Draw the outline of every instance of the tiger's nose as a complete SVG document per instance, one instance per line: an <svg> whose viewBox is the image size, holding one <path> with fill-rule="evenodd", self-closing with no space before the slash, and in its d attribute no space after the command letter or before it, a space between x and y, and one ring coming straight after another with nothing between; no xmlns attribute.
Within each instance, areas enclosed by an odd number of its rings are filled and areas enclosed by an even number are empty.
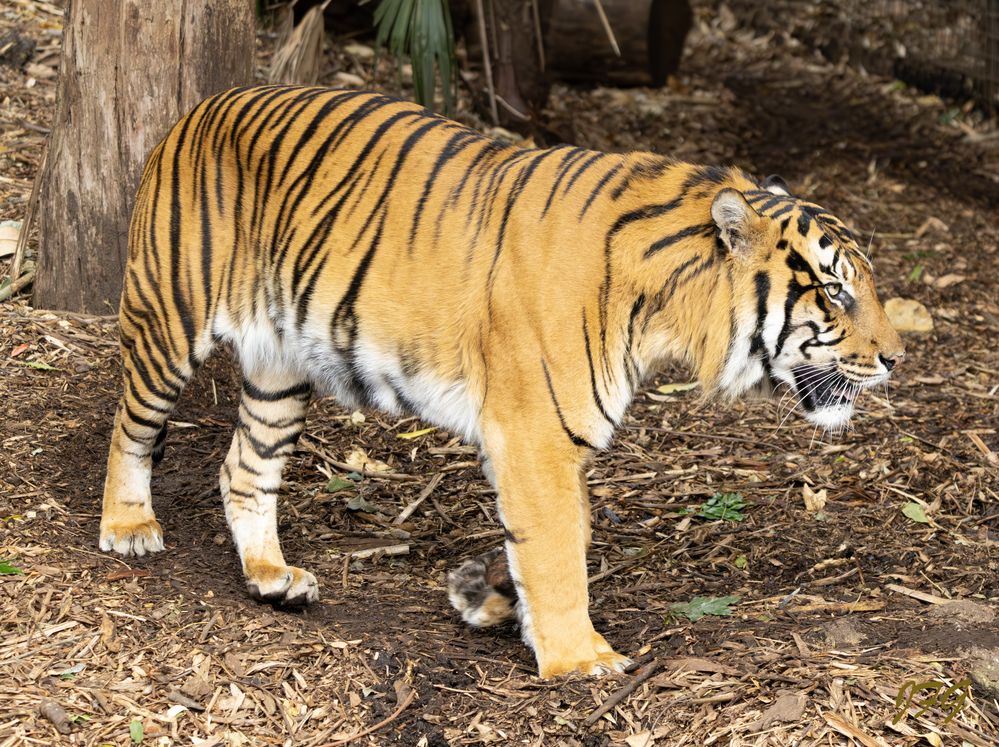
<svg viewBox="0 0 999 747"><path fill-rule="evenodd" d="M889 372L891 371L901 362L905 355L905 350L886 355L884 354L879 354L879 360Z"/></svg>

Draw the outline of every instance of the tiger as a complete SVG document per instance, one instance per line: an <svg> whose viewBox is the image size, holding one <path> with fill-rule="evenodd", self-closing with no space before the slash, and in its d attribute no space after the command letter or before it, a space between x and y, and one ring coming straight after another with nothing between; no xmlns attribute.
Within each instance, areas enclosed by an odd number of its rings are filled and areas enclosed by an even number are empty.
<svg viewBox="0 0 999 747"><path fill-rule="evenodd" d="M451 573L450 597L466 621L480 626L516 617L542 677L622 672L631 662L594 629L589 612L586 555L592 533L585 471L594 454L608 448L636 392L668 360L684 362L706 391L730 399L760 388L791 390L806 418L830 430L846 427L860 391L885 382L905 352L877 297L871 263L845 224L822 207L795 196L781 178L756 179L737 167L695 165L648 152L606 153L569 145L541 149L506 144L416 105L376 92L271 85L233 89L208 98L180 120L149 156L136 194L119 315L123 388L114 416L100 524L100 549L139 556L165 549L151 501L150 470L163 456L167 422L185 386L216 344L228 344L238 357L243 382L235 433L219 474L221 498L250 596L289 608L317 601L320 587L314 574L286 563L278 537L277 506L284 465L296 447L311 396L331 396L344 406L417 416L479 447L483 473L496 490L503 551Z"/></svg>

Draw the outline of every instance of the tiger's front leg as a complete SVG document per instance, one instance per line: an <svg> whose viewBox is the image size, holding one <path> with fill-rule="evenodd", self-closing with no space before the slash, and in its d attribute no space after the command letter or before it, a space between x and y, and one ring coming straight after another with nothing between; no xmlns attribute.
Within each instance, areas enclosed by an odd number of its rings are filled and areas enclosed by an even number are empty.
<svg viewBox="0 0 999 747"><path fill-rule="evenodd" d="M534 650L542 678L577 671L591 675L622 671L631 661L615 651L591 624L588 609L586 553L589 542L589 506L581 478L585 452L566 438L561 428L543 429L535 422L517 427L487 427L484 432L486 449L495 474L501 516L507 533L506 552L519 603L523 638Z"/></svg>
<svg viewBox="0 0 999 747"><path fill-rule="evenodd" d="M310 396L310 386L299 377L282 373L245 371L237 429L220 475L220 484L227 518L240 559L249 592L256 599L285 606L300 606L318 600L318 582L313 574L285 563L277 532L277 498L282 479L283 466L294 448L305 422L305 412Z"/></svg>

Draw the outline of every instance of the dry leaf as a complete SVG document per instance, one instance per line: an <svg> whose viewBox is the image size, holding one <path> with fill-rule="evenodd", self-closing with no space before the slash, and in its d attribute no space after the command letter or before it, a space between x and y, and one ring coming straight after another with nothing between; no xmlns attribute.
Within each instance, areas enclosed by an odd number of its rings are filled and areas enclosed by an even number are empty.
<svg viewBox="0 0 999 747"><path fill-rule="evenodd" d="M791 694L781 694L777 699L751 727L754 731L768 729L773 722L798 722L804 713L807 701L807 697L803 694Z"/></svg>
<svg viewBox="0 0 999 747"><path fill-rule="evenodd" d="M947 224L938 218L931 216L926 219L920 227L916 230L915 235L916 238L921 238L930 231L932 230L944 233L949 233L950 230Z"/></svg>
<svg viewBox="0 0 999 747"><path fill-rule="evenodd" d="M655 741L651 732L647 731L643 731L625 738L625 743L631 747L653 747Z"/></svg>
<svg viewBox="0 0 999 747"><path fill-rule="evenodd" d="M384 462L370 458L364 450L360 448L356 448L349 452L345 459L345 463L351 468L358 471L365 471L370 473L391 472L392 468Z"/></svg>
<svg viewBox="0 0 999 747"><path fill-rule="evenodd" d="M16 249L20 233L20 222L12 221L4 221L0 226L0 258L6 257L14 254Z"/></svg>
<svg viewBox="0 0 999 747"><path fill-rule="evenodd" d="M694 389L699 385L698 382L690 382L688 383L673 383L662 385L657 387L657 391L663 394L669 394L688 391Z"/></svg>
<svg viewBox="0 0 999 747"><path fill-rule="evenodd" d="M935 279L932 284L936 289L943 289L963 282L967 279L965 276L958 274L947 274Z"/></svg>
<svg viewBox="0 0 999 747"><path fill-rule="evenodd" d="M808 512L813 513L824 510L827 500L827 492L825 488L818 491L813 491L806 483L802 490L805 508Z"/></svg>

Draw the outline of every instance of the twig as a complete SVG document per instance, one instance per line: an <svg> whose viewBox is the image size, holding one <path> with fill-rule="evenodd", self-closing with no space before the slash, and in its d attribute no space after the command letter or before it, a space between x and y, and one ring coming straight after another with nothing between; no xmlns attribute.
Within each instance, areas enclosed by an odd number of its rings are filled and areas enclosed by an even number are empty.
<svg viewBox="0 0 999 747"><path fill-rule="evenodd" d="M304 438L299 441L299 447L314 454L324 460L326 463L346 472L355 472L366 477L379 478L395 481L406 482L420 481L419 477L402 473L369 471L349 464L332 459L330 455L313 445Z"/></svg>
<svg viewBox="0 0 999 747"><path fill-rule="evenodd" d="M601 0L595 0L596 8L601 22L608 37L609 41L616 56L620 57L621 53L620 49L603 7Z"/></svg>
<svg viewBox="0 0 999 747"><path fill-rule="evenodd" d="M29 199L26 213L20 231L14 255L11 261L9 275L11 279L11 289L19 278L21 266L27 245L28 236L36 211L41 182L44 175L48 152L47 146L42 155ZM12 290L11 295L17 291Z"/></svg>
<svg viewBox="0 0 999 747"><path fill-rule="evenodd" d="M355 742L365 736L379 730L393 721L411 704L416 695L416 689L410 689L409 693L400 705L396 708L394 712L384 719L376 724L347 737L342 738L321 746L323 747L336 747L340 745L350 744Z"/></svg>
<svg viewBox="0 0 999 747"><path fill-rule="evenodd" d="M538 0L531 0L531 4L532 14L540 68L543 73L546 68L546 63L543 38L538 5Z"/></svg>
<svg viewBox="0 0 999 747"><path fill-rule="evenodd" d="M951 602L952 600L905 587L895 584L886 584L885 588L900 594L931 604L939 605Z"/></svg>
<svg viewBox="0 0 999 747"><path fill-rule="evenodd" d="M495 88L494 86L490 56L490 52L485 21L485 13L482 0L476 0L476 9L478 18L479 32L482 46L482 50L484 69L488 91L490 99L490 110L494 125L498 125L499 122Z"/></svg>
<svg viewBox="0 0 999 747"><path fill-rule="evenodd" d="M584 725L588 727L593 725L604 715L632 694L640 685L651 677L658 670L660 665L658 660L653 660L638 671L633 679L611 695L583 721Z"/></svg>
<svg viewBox="0 0 999 747"><path fill-rule="evenodd" d="M433 477L429 483L420 493L415 500L408 504L392 522L396 526L400 525L406 521L439 484L443 478L443 473L439 472Z"/></svg>
<svg viewBox="0 0 999 747"><path fill-rule="evenodd" d="M506 111L516 118L525 121L530 121L530 117L519 110L505 100L502 96L495 94L494 99L495 101L500 103Z"/></svg>
<svg viewBox="0 0 999 747"><path fill-rule="evenodd" d="M16 280L12 282L7 287L0 289L0 302L5 301L33 282L36 272L32 270Z"/></svg>

